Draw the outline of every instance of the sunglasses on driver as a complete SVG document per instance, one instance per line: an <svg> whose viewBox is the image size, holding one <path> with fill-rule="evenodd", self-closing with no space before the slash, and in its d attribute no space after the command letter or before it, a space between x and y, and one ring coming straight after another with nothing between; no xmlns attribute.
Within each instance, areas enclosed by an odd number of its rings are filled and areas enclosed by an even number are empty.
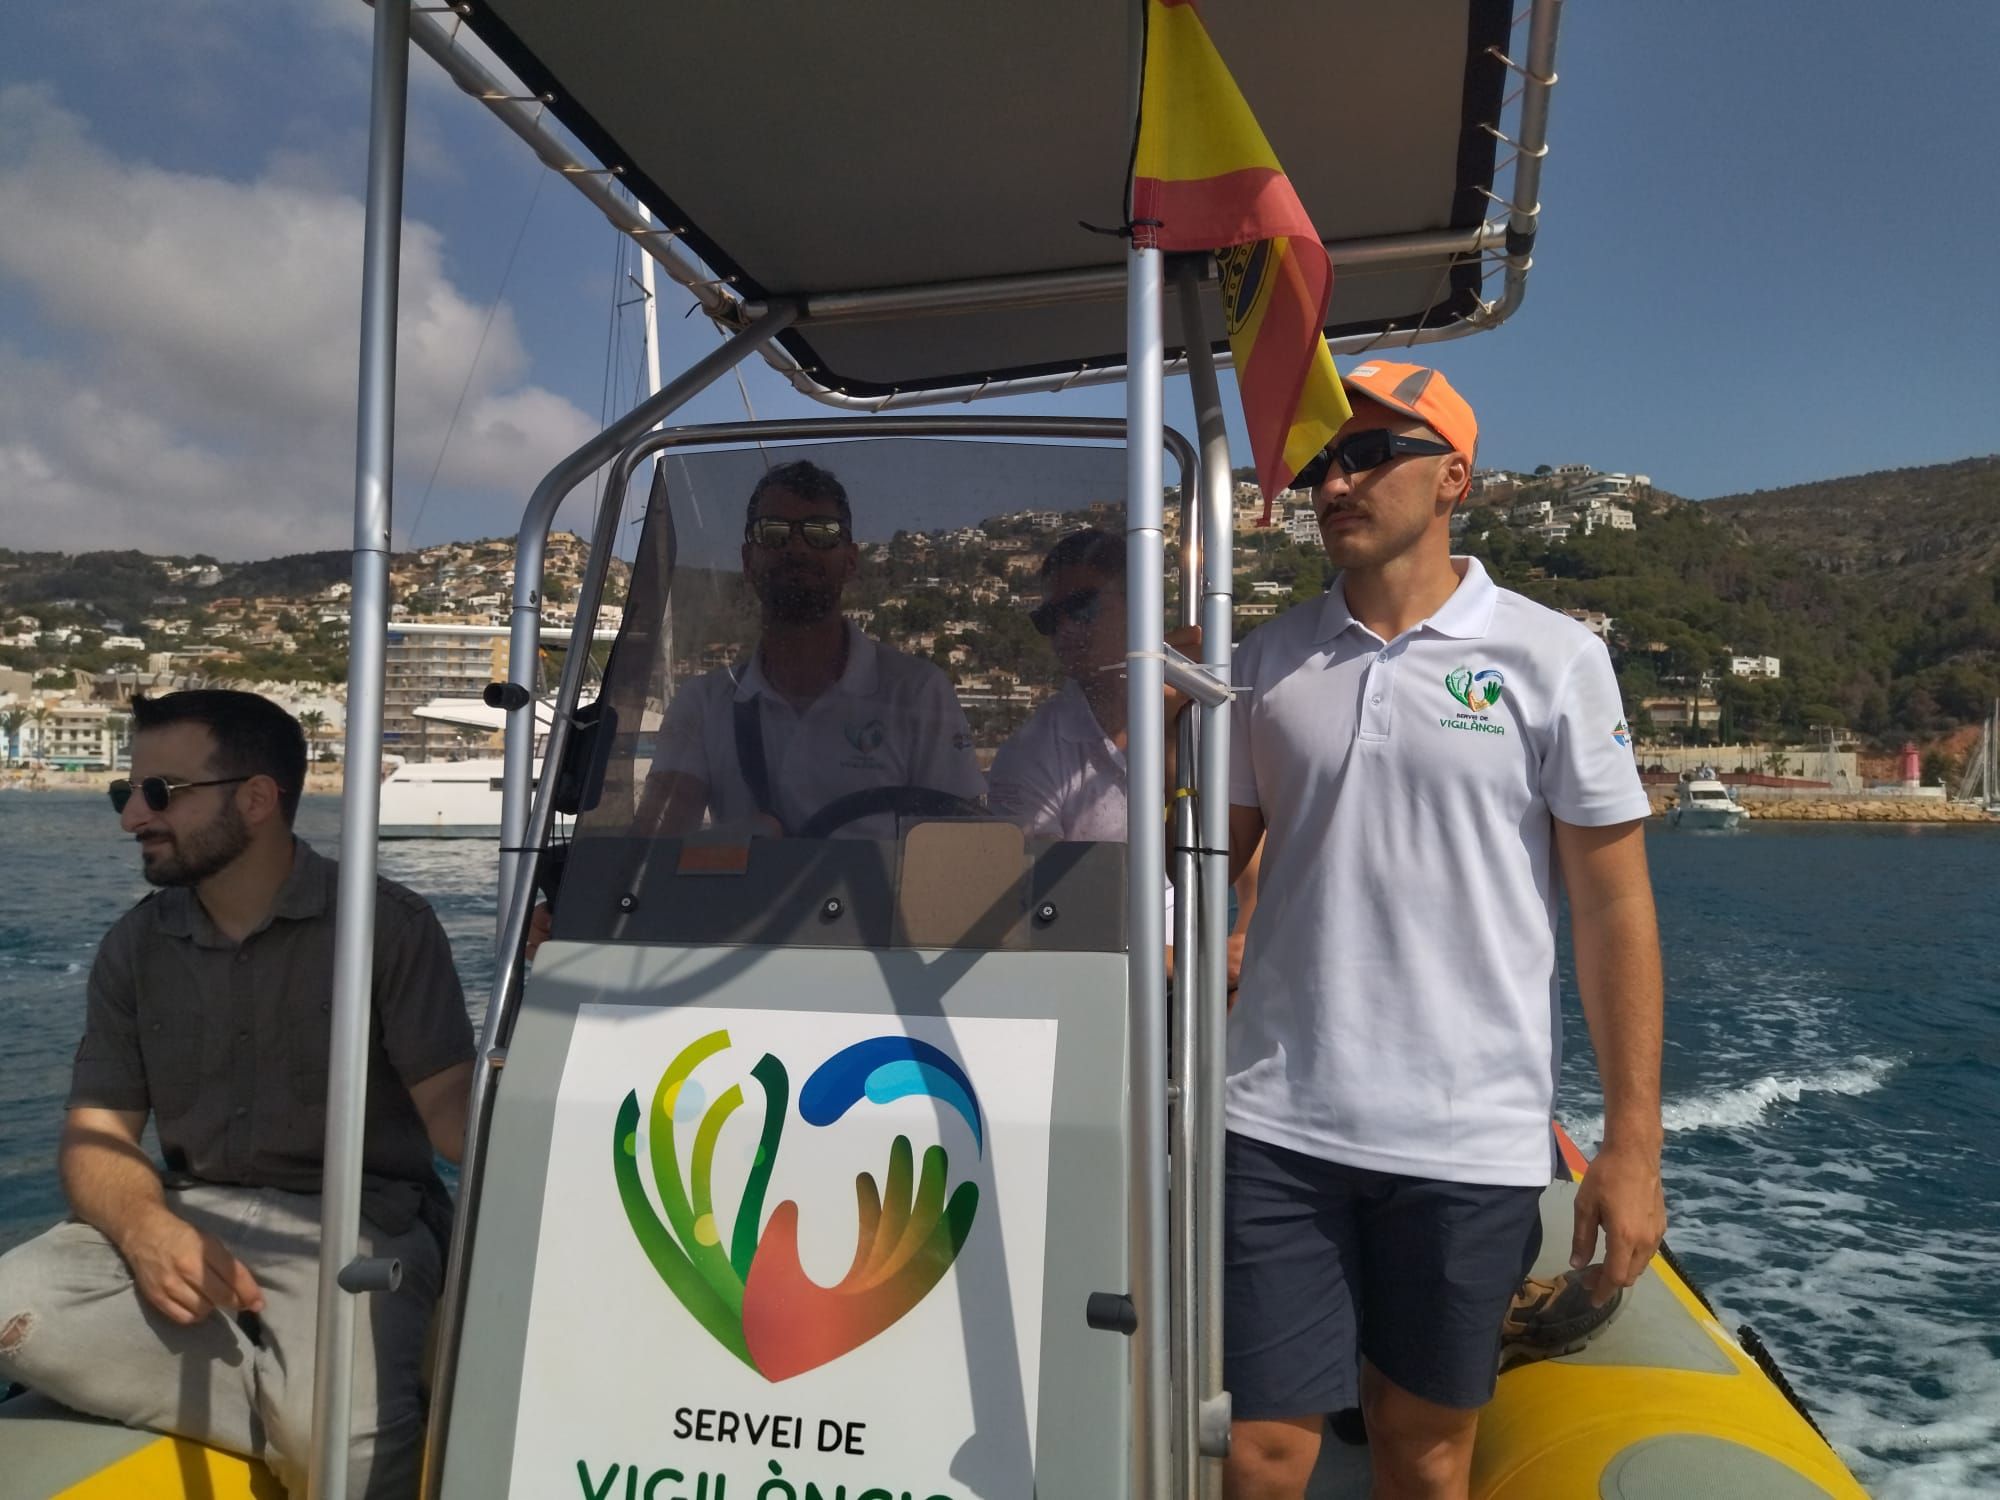
<svg viewBox="0 0 2000 1500"><path fill-rule="evenodd" d="M747 522L745 530L745 540L771 550L783 549L794 535L800 537L808 547L817 550L830 550L847 540L847 525L836 517L814 517L802 519L787 519L772 517L760 517Z"/></svg>
<svg viewBox="0 0 2000 1500"><path fill-rule="evenodd" d="M1457 451L1448 445L1436 441L1402 436L1377 428L1360 431L1324 449L1299 470L1290 487L1296 490L1311 491L1323 483L1334 464L1338 463L1343 473L1351 475L1374 469L1401 457L1446 455Z"/></svg>
<svg viewBox="0 0 2000 1500"><path fill-rule="evenodd" d="M146 806L154 812L166 812L175 794L204 787L238 784L253 778L245 776L195 781L183 781L160 776L150 776L136 783L122 778L110 782L107 789L114 812L121 815L135 791L139 792Z"/></svg>

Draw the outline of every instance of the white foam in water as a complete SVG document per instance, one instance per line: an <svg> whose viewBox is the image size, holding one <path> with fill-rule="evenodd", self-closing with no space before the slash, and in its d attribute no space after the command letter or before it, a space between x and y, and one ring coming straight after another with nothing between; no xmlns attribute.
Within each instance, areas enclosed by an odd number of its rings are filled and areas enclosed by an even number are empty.
<svg viewBox="0 0 2000 1500"><path fill-rule="evenodd" d="M1705 1129L1735 1130L1760 1122L1773 1104L1795 1104L1808 1094L1863 1095L1876 1091L1896 1065L1896 1060L1858 1057L1849 1064L1795 1077L1766 1075L1745 1084L1698 1093L1663 1105L1662 1125L1669 1133ZM1578 1121L1572 1132L1579 1142L1593 1144L1602 1139L1603 1119L1601 1114Z"/></svg>
<svg viewBox="0 0 2000 1500"><path fill-rule="evenodd" d="M2000 1270L2000 1238L1972 1231L1946 1246L1878 1224L1869 1232L1840 1235L1841 1248L1827 1249L1821 1238L1842 1227L1845 1209L1817 1219L1800 1194L1783 1212L1765 1212L1752 1228L1749 1204L1759 1197L1755 1183L1694 1171L1687 1192L1676 1195L1676 1244L1712 1269L1719 1260L1726 1268L1705 1282L1723 1322L1733 1330L1745 1316L1761 1331L1862 1483L1880 1500L1923 1500L1995 1494L2000 1476L2000 1369L1975 1323L1960 1313ZM1709 1226L1733 1220L1727 1229L1712 1234Z"/></svg>

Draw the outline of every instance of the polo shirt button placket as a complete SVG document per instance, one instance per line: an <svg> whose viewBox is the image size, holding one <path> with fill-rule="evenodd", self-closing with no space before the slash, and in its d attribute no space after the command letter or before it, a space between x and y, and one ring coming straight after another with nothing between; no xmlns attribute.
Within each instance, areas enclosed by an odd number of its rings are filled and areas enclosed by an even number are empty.
<svg viewBox="0 0 2000 1500"><path fill-rule="evenodd" d="M1390 697L1393 690L1394 657L1386 646L1376 652L1366 671L1365 686L1366 701L1362 715L1362 734L1365 739L1387 739L1390 733Z"/></svg>

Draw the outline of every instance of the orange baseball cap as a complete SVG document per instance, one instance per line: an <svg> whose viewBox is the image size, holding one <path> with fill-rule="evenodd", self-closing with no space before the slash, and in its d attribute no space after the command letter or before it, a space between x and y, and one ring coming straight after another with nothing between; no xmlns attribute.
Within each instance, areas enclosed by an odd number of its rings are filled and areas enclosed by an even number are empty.
<svg viewBox="0 0 2000 1500"><path fill-rule="evenodd" d="M1437 369L1371 358L1341 377L1349 394L1359 396L1430 426L1442 439L1465 456L1469 465L1476 461L1478 426L1472 408Z"/></svg>

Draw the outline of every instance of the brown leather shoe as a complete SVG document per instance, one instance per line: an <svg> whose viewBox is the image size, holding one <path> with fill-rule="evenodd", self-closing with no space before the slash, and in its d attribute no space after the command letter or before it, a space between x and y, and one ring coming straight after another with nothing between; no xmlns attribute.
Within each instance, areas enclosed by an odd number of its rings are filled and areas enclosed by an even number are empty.
<svg viewBox="0 0 2000 1500"><path fill-rule="evenodd" d="M1499 1368L1503 1372L1522 1364L1576 1352L1607 1325L1622 1304L1623 1288L1618 1289L1601 1307L1592 1305L1590 1289L1581 1271L1564 1271L1553 1279L1525 1278L1511 1303L1504 1321Z"/></svg>

